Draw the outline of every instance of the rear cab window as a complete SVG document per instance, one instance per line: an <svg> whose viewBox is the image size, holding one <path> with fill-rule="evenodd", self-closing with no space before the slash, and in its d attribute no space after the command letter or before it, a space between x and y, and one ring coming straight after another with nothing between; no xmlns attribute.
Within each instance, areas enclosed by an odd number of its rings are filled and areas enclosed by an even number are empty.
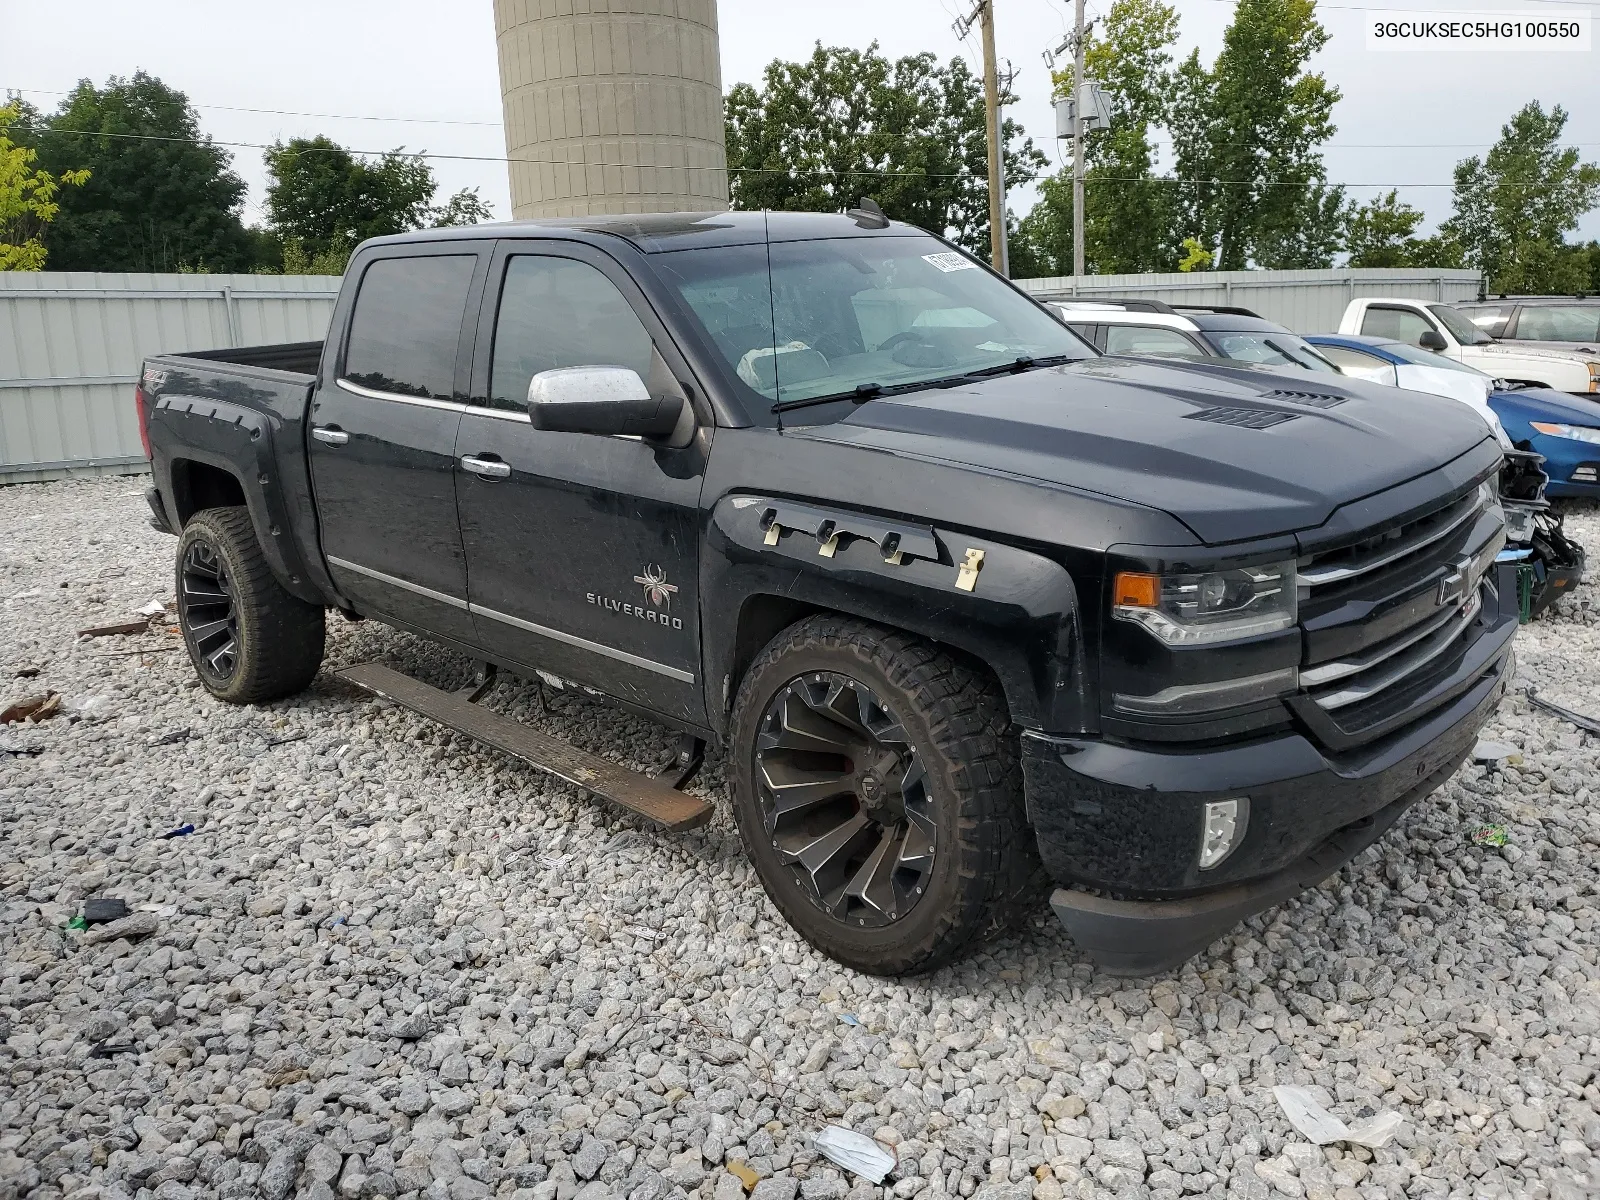
<svg viewBox="0 0 1600 1200"><path fill-rule="evenodd" d="M455 400L455 383L460 339L476 256L470 253L383 258L369 263L361 278L346 344L342 379L362 387L396 396L447 400Z"/></svg>

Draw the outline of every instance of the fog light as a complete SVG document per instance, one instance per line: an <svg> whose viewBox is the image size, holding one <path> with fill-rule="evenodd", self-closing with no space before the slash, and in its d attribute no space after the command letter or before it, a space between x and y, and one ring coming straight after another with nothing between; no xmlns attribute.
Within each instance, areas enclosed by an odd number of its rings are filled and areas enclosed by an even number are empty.
<svg viewBox="0 0 1600 1200"><path fill-rule="evenodd" d="M1205 803L1199 862L1199 869L1204 870L1211 869L1226 859L1242 839L1249 819L1249 797L1240 797Z"/></svg>

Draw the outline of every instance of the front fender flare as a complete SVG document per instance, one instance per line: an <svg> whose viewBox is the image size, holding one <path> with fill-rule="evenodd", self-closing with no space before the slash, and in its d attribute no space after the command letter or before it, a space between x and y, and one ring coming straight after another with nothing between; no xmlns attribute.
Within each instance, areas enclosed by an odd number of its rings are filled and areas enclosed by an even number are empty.
<svg viewBox="0 0 1600 1200"><path fill-rule="evenodd" d="M740 631L752 606L770 600L857 616L944 643L988 666L1003 687L1014 722L1035 729L1093 731L1095 684L1089 673L1078 588L1064 566L1040 554L991 538L868 514L816 501L800 502L806 512L828 517L813 531L791 527L770 536L775 511L793 513L796 503L735 495L718 501L710 516L701 587L703 628L726 632L704 638L709 709L726 717L748 661L740 661ZM972 590L957 585L970 550L983 552ZM892 551L913 543L934 548L934 557ZM1090 595L1098 595L1098 581L1085 581ZM897 531L903 536L886 542L886 534Z"/></svg>

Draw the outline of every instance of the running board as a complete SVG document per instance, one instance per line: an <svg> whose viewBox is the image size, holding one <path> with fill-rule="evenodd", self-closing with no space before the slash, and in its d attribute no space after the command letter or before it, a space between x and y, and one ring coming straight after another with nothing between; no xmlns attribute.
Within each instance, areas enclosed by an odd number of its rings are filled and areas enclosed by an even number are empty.
<svg viewBox="0 0 1600 1200"><path fill-rule="evenodd" d="M385 699L390 700L578 787L584 788L672 833L706 825L714 814L711 802L667 786L661 782L574 747L564 741L471 702L465 695L440 690L377 663L369 662L335 671L334 675Z"/></svg>

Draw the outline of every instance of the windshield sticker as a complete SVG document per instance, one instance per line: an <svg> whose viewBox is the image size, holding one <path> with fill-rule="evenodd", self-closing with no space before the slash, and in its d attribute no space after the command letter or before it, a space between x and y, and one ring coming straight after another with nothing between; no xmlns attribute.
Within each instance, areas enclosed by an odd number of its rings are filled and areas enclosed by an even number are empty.
<svg viewBox="0 0 1600 1200"><path fill-rule="evenodd" d="M968 269L976 269L977 264L958 253L953 251L926 255L921 257L942 272L946 273Z"/></svg>

